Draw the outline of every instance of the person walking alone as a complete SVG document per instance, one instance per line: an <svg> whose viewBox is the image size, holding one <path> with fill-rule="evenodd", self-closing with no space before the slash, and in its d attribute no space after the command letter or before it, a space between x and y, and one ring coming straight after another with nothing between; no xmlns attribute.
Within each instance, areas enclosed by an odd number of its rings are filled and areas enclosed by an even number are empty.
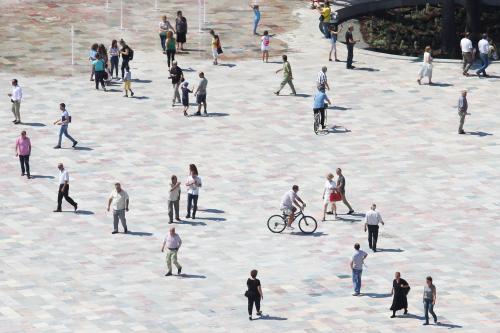
<svg viewBox="0 0 500 333"><path fill-rule="evenodd" d="M62 163L58 163L59 175L59 186L57 204L57 209L53 212L62 212L62 200L63 198L70 204L74 207L74 212L77 212L78 205L69 195L69 173L64 167Z"/></svg>
<svg viewBox="0 0 500 333"><path fill-rule="evenodd" d="M280 92L287 83L290 87L292 92L291 94L296 96L296 91L292 81L293 79L292 71L291 66L287 59L287 55L283 55L282 57L283 61L283 67L280 69L276 70L276 74L277 74L282 71L283 71L283 79L280 85L280 88L274 93L278 96Z"/></svg>
<svg viewBox="0 0 500 333"><path fill-rule="evenodd" d="M391 318L396 318L396 311L404 309L404 314L408 313L408 309L407 295L410 291L410 287L407 281L402 278L400 272L396 272L395 277L393 281L393 287L391 293L393 296L393 301L390 310L393 311Z"/></svg>
<svg viewBox="0 0 500 333"><path fill-rule="evenodd" d="M21 176L25 176L27 173L27 178L31 180L29 161L29 157L31 153L31 143L30 139L26 135L26 131L22 130L20 137L17 138L15 148L16 154L19 158L22 173Z"/></svg>
<svg viewBox="0 0 500 333"><path fill-rule="evenodd" d="M254 15L253 33L254 35L258 35L257 30L257 28L261 18L261 14L260 12L259 5L254 4L249 6L252 8Z"/></svg>
<svg viewBox="0 0 500 333"><path fill-rule="evenodd" d="M436 302L436 288L433 283L433 280L431 276L426 277L426 284L424 287L423 298L425 317L426 322L422 325L429 325L429 311L433 317L435 325L436 323L437 325L437 317L433 310Z"/></svg>
<svg viewBox="0 0 500 333"><path fill-rule="evenodd" d="M185 184L188 188L187 192L188 194L187 213L186 218L190 218L195 219L199 194L199 190L202 186L202 182L200 177L198 176L198 172L197 168L195 164L189 164L189 175ZM192 210L192 216L191 213L191 208Z"/></svg>
<svg viewBox="0 0 500 333"><path fill-rule="evenodd" d="M461 39L460 44L461 49L463 58L463 75L465 76L469 76L468 72L473 63L473 45L471 40L469 39L470 35L468 32L465 32L464 37Z"/></svg>
<svg viewBox="0 0 500 333"><path fill-rule="evenodd" d="M352 273L352 278L354 290L353 296L359 296L361 289L361 279L364 261L368 255L368 254L360 249L360 246L357 242L354 246L355 251L350 262L350 266Z"/></svg>
<svg viewBox="0 0 500 333"><path fill-rule="evenodd" d="M338 175L337 184L337 190L341 193L342 197L342 202L346 205L349 210L347 214L350 215L354 213L354 211L351 206L347 200L345 192L345 184L346 186L345 178L342 173L342 170L339 168L337 168L336 173Z"/></svg>
<svg viewBox="0 0 500 333"><path fill-rule="evenodd" d="M379 223L385 225L380 214L376 209L376 205L377 204L373 203L370 210L365 214L365 222L364 229L365 233L368 229L368 240L369 248L374 252L376 252L378 236L379 228Z"/></svg>
<svg viewBox="0 0 500 333"><path fill-rule="evenodd" d="M169 193L168 206L169 225L173 223L174 210L175 212L175 217L176 221L180 221L179 214L179 206L181 190L180 187L181 183L179 182L178 181L177 176L173 175L171 177L170 189Z"/></svg>
<svg viewBox="0 0 500 333"><path fill-rule="evenodd" d="M161 252L165 252L165 246L168 250L166 256L167 272L165 276L172 276L172 261L178 270L178 275L180 275L182 270L182 266L178 262L177 258L179 250L182 244L182 241L179 235L175 232L175 228L172 227L167 235L164 240Z"/></svg>
<svg viewBox="0 0 500 333"><path fill-rule="evenodd" d="M482 38L478 43L478 47L481 63L482 61L482 65L476 72L476 73L480 78L482 72L484 77L488 77L487 72L486 74L486 69L489 65L489 61L490 45L488 41L488 37L487 34L483 34Z"/></svg>
<svg viewBox="0 0 500 333"><path fill-rule="evenodd" d="M253 304L255 304L256 311L258 316L262 316L262 313L260 309L260 303L263 298L263 294L261 286L260 280L256 278L258 273L255 269L250 272L250 278L247 279L247 291L245 294L248 299L248 308L249 320L253 320L252 316Z"/></svg>
<svg viewBox="0 0 500 333"><path fill-rule="evenodd" d="M128 228L127 228L125 212L129 212L129 197L127 192L122 189L120 183L115 183L115 189L111 193L109 197L108 202L107 211L110 211L111 204L113 204L113 228L112 234L118 234L118 225L120 220L124 230L124 234L128 233Z"/></svg>
<svg viewBox="0 0 500 333"><path fill-rule="evenodd" d="M347 48L348 53L347 58L346 68L349 69L353 69L356 67L352 65L353 61L354 51L354 46L357 42L358 41L354 40L352 32L353 32L354 28L351 24L346 32L345 36L345 40Z"/></svg>
<svg viewBox="0 0 500 333"><path fill-rule="evenodd" d="M22 88L18 85L18 81L17 79L13 79L11 83L13 88L12 89L12 93L8 94L11 100L12 106L11 110L15 118L13 121L14 124L20 124L21 122L20 109L21 101L23 96L22 92Z"/></svg>
<svg viewBox="0 0 500 333"><path fill-rule="evenodd" d="M432 72L433 68L432 61L433 63L432 51L430 46L426 46L425 51L424 50L423 62L420 70L419 73L417 81L420 86L421 82L422 77L428 77L428 84L432 86Z"/></svg>
<svg viewBox="0 0 500 333"><path fill-rule="evenodd" d="M466 133L463 128L465 121L465 119L466 115L470 115L471 114L466 111L468 110L467 91L463 90L460 97L458 101L458 114L460 118L459 128L458 130L458 134L466 134Z"/></svg>
<svg viewBox="0 0 500 333"><path fill-rule="evenodd" d="M60 125L60 127L58 143L54 148L55 149L60 149L61 147L63 133L73 144L72 147L74 148L78 143L75 139L68 134L68 128L69 124L71 121L71 117L67 110L66 109L65 103L60 103L61 118L56 120L53 125ZM97 78L97 73L96 76Z"/></svg>

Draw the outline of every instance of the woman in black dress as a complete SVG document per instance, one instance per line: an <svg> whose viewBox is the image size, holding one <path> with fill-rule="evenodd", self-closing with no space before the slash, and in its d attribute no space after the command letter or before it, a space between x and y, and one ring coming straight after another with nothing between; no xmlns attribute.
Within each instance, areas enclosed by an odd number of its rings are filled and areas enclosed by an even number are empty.
<svg viewBox="0 0 500 333"><path fill-rule="evenodd" d="M252 320L252 312L254 302L257 311L257 315L261 317L262 313L260 310L260 302L263 298L263 295L261 287L260 280L256 278L258 271L253 269L250 273L251 277L247 281L247 285L248 289L245 294L248 299L248 308L249 320Z"/></svg>
<svg viewBox="0 0 500 333"><path fill-rule="evenodd" d="M181 11L177 11L176 24L177 44L177 49L183 51L184 49L184 43L186 43L187 27L187 21L185 17L183 16Z"/></svg>
<svg viewBox="0 0 500 333"><path fill-rule="evenodd" d="M401 278L400 272L395 272L395 278L393 281L393 286L391 294L394 296L391 308L389 309L393 311L391 318L395 318L396 311L404 309L404 314L408 313L407 309L408 305L407 300L407 295L410 290L410 287L406 280Z"/></svg>

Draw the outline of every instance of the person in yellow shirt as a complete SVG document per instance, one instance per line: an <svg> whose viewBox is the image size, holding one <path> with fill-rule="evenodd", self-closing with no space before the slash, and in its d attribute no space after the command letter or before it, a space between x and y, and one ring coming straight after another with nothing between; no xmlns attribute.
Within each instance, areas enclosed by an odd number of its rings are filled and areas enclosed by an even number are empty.
<svg viewBox="0 0 500 333"><path fill-rule="evenodd" d="M218 64L218 56L219 52L220 44L219 36L215 34L214 30L211 30L210 33L211 37L212 35L211 46L213 58L213 64L216 65Z"/></svg>
<svg viewBox="0 0 500 333"><path fill-rule="evenodd" d="M322 31L324 35L326 38L330 38L329 33L329 25L331 18L331 10L330 5L328 1L325 1L325 2L322 8L320 9L319 10L323 18L322 23Z"/></svg>

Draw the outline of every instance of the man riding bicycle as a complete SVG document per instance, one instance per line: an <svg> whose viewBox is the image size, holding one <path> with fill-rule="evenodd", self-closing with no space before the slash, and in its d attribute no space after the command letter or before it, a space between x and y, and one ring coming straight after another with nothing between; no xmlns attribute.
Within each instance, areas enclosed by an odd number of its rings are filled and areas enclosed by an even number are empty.
<svg viewBox="0 0 500 333"><path fill-rule="evenodd" d="M302 200L297 194L300 188L296 185L293 185L292 190L286 192L282 198L281 205L280 209L288 216L287 229L291 230L295 229L291 226L295 218L294 214L298 208L302 210L305 208L306 204ZM300 202L302 205L301 207Z"/></svg>

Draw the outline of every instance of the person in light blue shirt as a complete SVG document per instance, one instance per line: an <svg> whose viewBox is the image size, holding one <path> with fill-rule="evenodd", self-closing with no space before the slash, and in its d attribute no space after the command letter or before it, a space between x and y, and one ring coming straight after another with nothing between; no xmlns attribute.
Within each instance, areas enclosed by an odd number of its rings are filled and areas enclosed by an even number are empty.
<svg viewBox="0 0 500 333"><path fill-rule="evenodd" d="M95 87L97 91L99 88L99 83L101 83L103 90L106 91L104 80L105 72L105 64L100 55L98 53L96 56L96 61L95 59L92 63L94 68L95 74Z"/></svg>
<svg viewBox="0 0 500 333"><path fill-rule="evenodd" d="M320 120L322 128L323 129L325 129L325 123L324 125L325 117L325 112L326 102L331 105L331 102L327 96L323 87L322 89L318 90L314 98L313 108L314 114L315 116L319 111L320 113Z"/></svg>
<svg viewBox="0 0 500 333"><path fill-rule="evenodd" d="M258 33L256 31L258 25L260 20L261 16L260 12L259 7L258 5L250 5L254 12L254 24L253 33L254 35L258 35Z"/></svg>

